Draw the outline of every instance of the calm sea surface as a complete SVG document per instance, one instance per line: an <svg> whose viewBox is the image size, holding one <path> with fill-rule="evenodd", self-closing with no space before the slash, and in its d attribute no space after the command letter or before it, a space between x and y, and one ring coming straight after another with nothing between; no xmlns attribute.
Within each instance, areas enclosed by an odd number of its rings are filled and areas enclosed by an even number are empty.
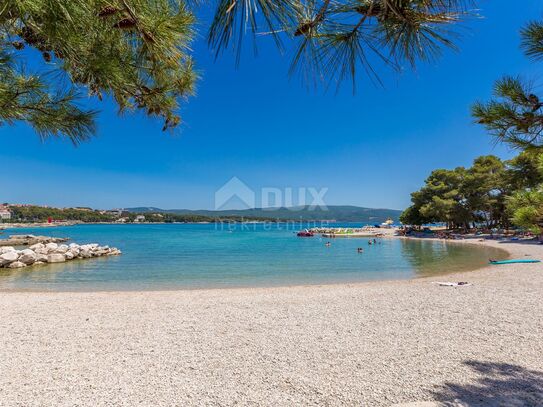
<svg viewBox="0 0 543 407"><path fill-rule="evenodd" d="M96 243L118 247L124 252L118 257L98 258L17 270L0 269L0 289L65 291L70 290L136 290L226 287L293 285L411 278L438 274L444 272L468 270L485 265L489 258L505 258L505 252L497 249L419 240L382 239L380 244L370 246L367 239L332 239L330 248L324 245L329 240L318 237L297 238L291 225L288 231L285 225L237 225L233 226L208 224L168 224L164 225L87 225L41 229L5 230L4 235L21 233L67 237L78 243ZM357 247L364 247L364 254L357 253Z"/></svg>

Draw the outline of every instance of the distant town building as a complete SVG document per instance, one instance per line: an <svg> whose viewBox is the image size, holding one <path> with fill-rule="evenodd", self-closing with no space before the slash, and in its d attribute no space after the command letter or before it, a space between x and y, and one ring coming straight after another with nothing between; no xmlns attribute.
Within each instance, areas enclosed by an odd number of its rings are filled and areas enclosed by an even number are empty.
<svg viewBox="0 0 543 407"><path fill-rule="evenodd" d="M108 210L104 211L104 215L105 214L116 217L120 218L123 214L123 209L111 209L113 210Z"/></svg>
<svg viewBox="0 0 543 407"><path fill-rule="evenodd" d="M145 220L145 216L143 215L137 215L134 221L135 222L144 222Z"/></svg>
<svg viewBox="0 0 543 407"><path fill-rule="evenodd" d="M0 220L4 221L5 220L10 220L11 218L11 211L8 207L2 206L0 206Z"/></svg>

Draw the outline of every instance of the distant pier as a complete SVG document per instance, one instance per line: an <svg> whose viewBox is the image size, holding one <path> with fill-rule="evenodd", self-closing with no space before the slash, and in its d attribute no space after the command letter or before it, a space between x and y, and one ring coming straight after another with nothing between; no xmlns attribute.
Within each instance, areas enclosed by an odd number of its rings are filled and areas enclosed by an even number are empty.
<svg viewBox="0 0 543 407"><path fill-rule="evenodd" d="M323 237L330 238L351 238L374 237L378 237L391 236L395 234L395 229L390 227L386 228L380 228L369 226L365 226L361 228L346 228L342 227L334 228L327 228L317 227L309 229L309 231L315 234L319 234Z"/></svg>

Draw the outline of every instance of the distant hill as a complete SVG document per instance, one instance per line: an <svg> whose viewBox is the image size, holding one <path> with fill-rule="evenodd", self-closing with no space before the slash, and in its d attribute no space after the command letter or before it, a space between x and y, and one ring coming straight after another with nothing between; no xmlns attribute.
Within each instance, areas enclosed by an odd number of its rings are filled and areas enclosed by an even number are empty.
<svg viewBox="0 0 543 407"><path fill-rule="evenodd" d="M324 210L317 208L310 210L308 206L300 206L302 207L265 209L261 208L238 210L222 210L218 211L208 210L171 209L167 210L154 207L145 207L127 208L125 211L141 213L167 213L182 214L201 215L214 217L227 216L241 216L249 218L272 218L284 220L334 220L340 222L347 222L380 223L391 217L396 223L402 211L390 209L382 209L368 208L353 206L328 206L328 210Z"/></svg>

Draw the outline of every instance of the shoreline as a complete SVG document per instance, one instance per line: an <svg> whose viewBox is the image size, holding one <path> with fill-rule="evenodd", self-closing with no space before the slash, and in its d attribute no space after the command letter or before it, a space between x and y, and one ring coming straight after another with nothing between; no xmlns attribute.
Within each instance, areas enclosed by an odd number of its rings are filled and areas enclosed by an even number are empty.
<svg viewBox="0 0 543 407"><path fill-rule="evenodd" d="M356 405L389 406L399 403L432 402L431 406L460 405L537 405L543 392L543 272L540 264L509 264L443 276L334 285L153 291L76 292L0 292L0 361L2 397L6 405L193 405ZM514 257L543 257L542 245L489 241L507 250ZM471 286L443 287L433 282L441 280L470 281Z"/></svg>
<svg viewBox="0 0 543 407"><path fill-rule="evenodd" d="M49 223L45 222L29 223L0 223L0 231L4 230L9 231L12 229L18 229L41 228L47 228L62 227L73 226L84 223L73 221L67 222Z"/></svg>
<svg viewBox="0 0 543 407"><path fill-rule="evenodd" d="M229 291L246 290L256 290L302 288L355 286L359 285L362 286L370 284L404 283L412 281L435 280L441 277L445 277L457 275L470 275L487 269L491 269L496 266L486 264L471 270L443 272L438 275L432 276L423 275L400 279L399 278L368 280L364 281L343 281L322 283L282 284L268 286L262 285L250 286L234 286L198 287L177 287L169 289L128 289L124 290L108 289L57 290L33 289L22 289L16 288L10 289L0 288L0 294L13 293L71 293L75 294L96 293L163 293L190 291L190 292L199 291L203 292L221 290ZM505 241L491 240L485 240L482 242L475 238L470 238L458 240L454 240L437 238L426 238L399 236L388 233L379 238L388 239L400 239L426 241L434 241L449 244L458 244L485 245L499 249L503 251L507 254L507 259L512 257L513 253L501 244L506 244L533 245L530 243L518 243ZM541 256L543 261L543 246L541 246ZM24 271L32 272L31 268ZM540 246L534 243L533 246Z"/></svg>

